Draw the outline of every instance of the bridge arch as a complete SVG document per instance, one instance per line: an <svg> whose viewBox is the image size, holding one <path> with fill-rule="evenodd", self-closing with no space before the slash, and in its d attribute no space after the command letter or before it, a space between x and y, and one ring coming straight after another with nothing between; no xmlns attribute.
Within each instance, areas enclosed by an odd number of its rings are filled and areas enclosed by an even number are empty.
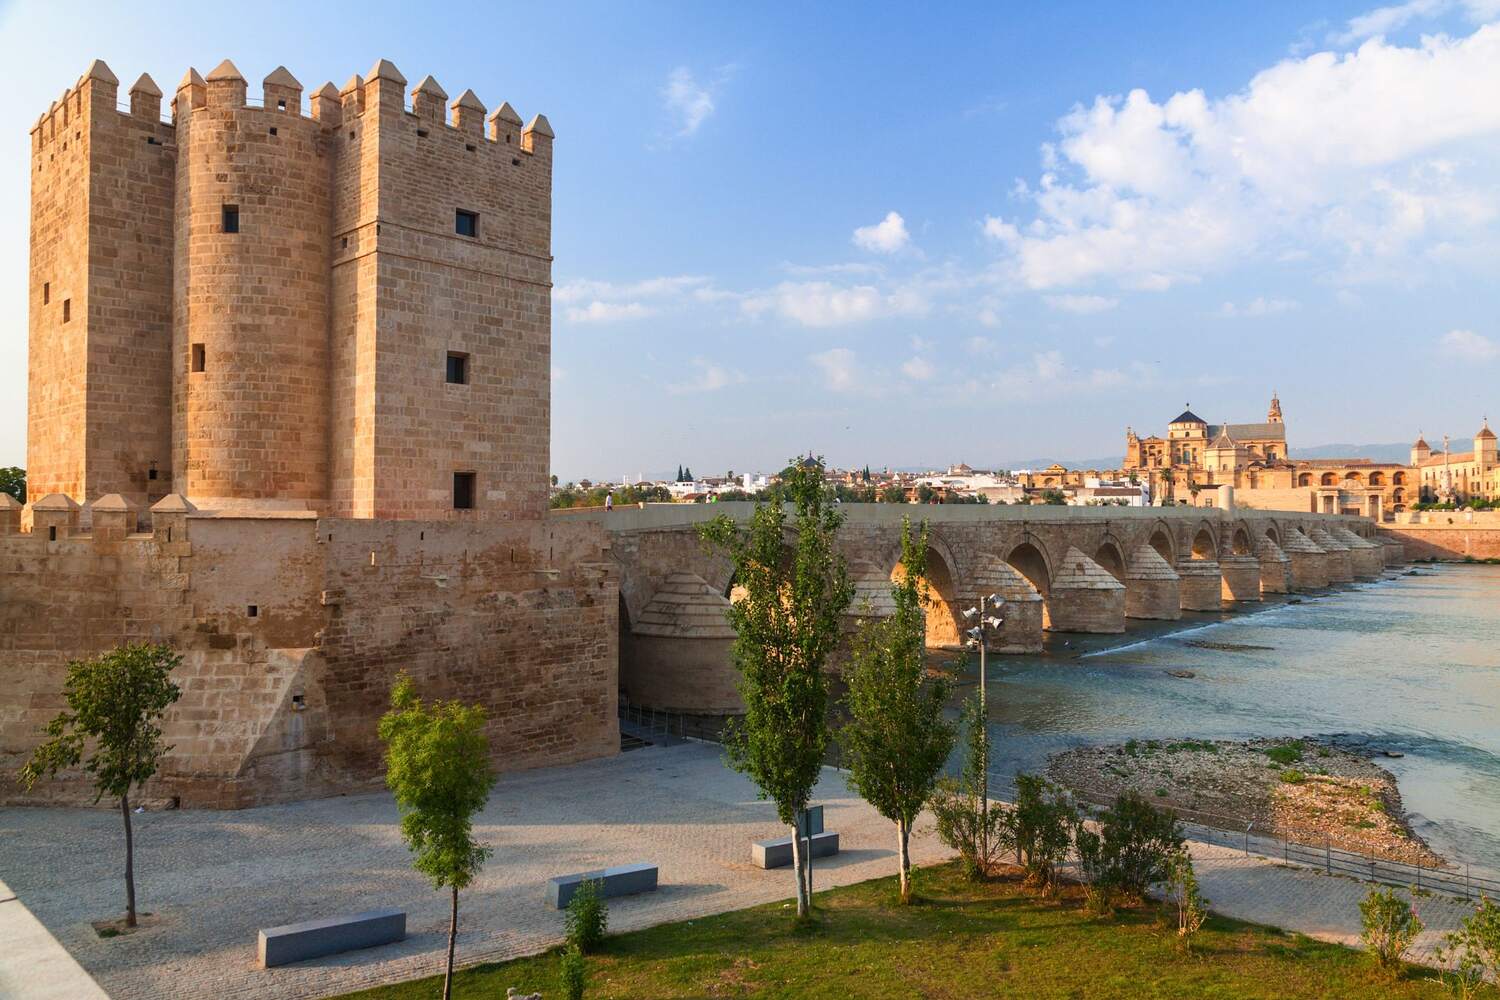
<svg viewBox="0 0 1500 1000"><path fill-rule="evenodd" d="M1117 580L1124 584L1125 580L1126 567L1123 544L1111 533L1107 533L1093 555L1093 560L1107 571Z"/></svg>
<svg viewBox="0 0 1500 1000"><path fill-rule="evenodd" d="M1153 525L1147 541L1170 566L1176 566L1176 549L1173 534L1164 521L1158 520Z"/></svg>
<svg viewBox="0 0 1500 1000"><path fill-rule="evenodd" d="M1022 575L1043 599L1042 608L1042 626L1044 630L1051 628L1051 617L1048 605L1050 599L1052 572L1050 563L1044 550L1036 543L1028 539L1013 547L1005 558L1005 562Z"/></svg>
<svg viewBox="0 0 1500 1000"><path fill-rule="evenodd" d="M1211 526L1206 521L1200 522L1192 537L1191 550L1192 559L1212 560L1217 557L1218 549L1217 540Z"/></svg>
<svg viewBox="0 0 1500 1000"><path fill-rule="evenodd" d="M1251 533L1245 522L1241 521L1235 524L1231 539L1231 553L1237 555L1252 555Z"/></svg>
<svg viewBox="0 0 1500 1000"><path fill-rule="evenodd" d="M926 643L927 647L950 648L962 645L958 588L958 566L947 544L937 534L929 532L925 556L926 567L924 577L925 589L924 614L926 629ZM905 574L898 549L889 573L892 582L903 580Z"/></svg>
<svg viewBox="0 0 1500 1000"><path fill-rule="evenodd" d="M1275 522L1271 522L1265 529L1265 537L1275 544L1279 547L1281 543L1281 538L1279 530Z"/></svg>

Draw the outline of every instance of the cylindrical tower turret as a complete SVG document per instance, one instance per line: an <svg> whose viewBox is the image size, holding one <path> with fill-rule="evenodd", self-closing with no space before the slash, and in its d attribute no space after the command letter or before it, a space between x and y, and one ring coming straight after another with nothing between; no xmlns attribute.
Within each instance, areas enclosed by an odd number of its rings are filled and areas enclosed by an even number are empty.
<svg viewBox="0 0 1500 1000"><path fill-rule="evenodd" d="M331 171L319 121L301 116L301 86L282 68L266 79L264 107L247 107L245 80L227 59L203 81L185 80L175 102L178 141L174 283L173 487L199 506L325 509L328 489L328 341Z"/></svg>

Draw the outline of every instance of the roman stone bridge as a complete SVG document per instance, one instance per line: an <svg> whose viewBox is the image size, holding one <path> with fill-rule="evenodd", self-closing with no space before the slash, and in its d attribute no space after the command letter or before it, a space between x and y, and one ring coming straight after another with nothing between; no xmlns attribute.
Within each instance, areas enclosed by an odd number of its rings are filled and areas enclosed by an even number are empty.
<svg viewBox="0 0 1500 1000"><path fill-rule="evenodd" d="M991 593L1004 599L1003 622L988 647L999 654L1040 651L1044 631L1123 633L1127 619L1177 619L1183 611L1218 611L1228 602L1259 602L1263 593L1280 594L1378 578L1387 565L1403 561L1400 543L1383 541L1366 518L1249 509L849 504L838 542L857 590L848 621L891 612L890 582L898 569L902 518L928 522L928 646L958 646L962 610ZM733 638L724 613L734 598L734 567L727 558L709 551L698 538L697 527L718 514L745 520L754 507L747 502L709 505L658 505L561 514L561 518L598 520L610 531L611 556L620 568L620 683L630 702L673 711L729 713L739 708L729 648Z"/></svg>

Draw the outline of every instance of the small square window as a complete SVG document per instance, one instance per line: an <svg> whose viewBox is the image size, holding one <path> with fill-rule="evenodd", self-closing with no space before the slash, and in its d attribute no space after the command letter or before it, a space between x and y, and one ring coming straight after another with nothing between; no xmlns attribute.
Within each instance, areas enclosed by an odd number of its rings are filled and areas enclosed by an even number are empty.
<svg viewBox="0 0 1500 1000"><path fill-rule="evenodd" d="M423 129L417 129L416 133L417 137L422 138L426 138L429 134L427 130Z"/></svg>
<svg viewBox="0 0 1500 1000"><path fill-rule="evenodd" d="M65 299L62 304L62 319L64 323L69 322L71 317L71 299Z"/></svg>
<svg viewBox="0 0 1500 1000"><path fill-rule="evenodd" d="M191 366L190 371L200 373L206 371L206 356L205 345L202 343L195 343L191 345Z"/></svg>
<svg viewBox="0 0 1500 1000"><path fill-rule="evenodd" d="M50 304L50 283L44 283L43 290L43 300L44 304Z"/></svg>
<svg viewBox="0 0 1500 1000"><path fill-rule="evenodd" d="M239 210L237 205L226 205L222 209L222 231L227 234L240 232Z"/></svg>
<svg viewBox="0 0 1500 1000"><path fill-rule="evenodd" d="M278 135L278 128L273 126L269 128L269 134L274 137Z"/></svg>
<svg viewBox="0 0 1500 1000"><path fill-rule="evenodd" d="M277 110L285 111L287 107L287 103L285 99L277 99Z"/></svg>
<svg viewBox="0 0 1500 1000"><path fill-rule="evenodd" d="M467 237L477 237L478 221L477 213L460 209L456 211L455 224L455 232L459 235Z"/></svg>
<svg viewBox="0 0 1500 1000"><path fill-rule="evenodd" d="M258 618L258 605L247 605L247 616L250 618Z"/></svg>
<svg viewBox="0 0 1500 1000"><path fill-rule="evenodd" d="M469 379L468 362L468 355L450 351L447 356L446 369L446 382L450 384L468 384Z"/></svg>
<svg viewBox="0 0 1500 1000"><path fill-rule="evenodd" d="M476 472L455 472L453 478L453 508L463 510L474 509L475 503L476 481Z"/></svg>

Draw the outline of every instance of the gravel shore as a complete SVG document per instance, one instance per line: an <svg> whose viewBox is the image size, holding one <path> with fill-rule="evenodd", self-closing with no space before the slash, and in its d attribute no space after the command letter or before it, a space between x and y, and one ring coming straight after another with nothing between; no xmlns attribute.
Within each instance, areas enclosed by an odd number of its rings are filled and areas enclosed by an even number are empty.
<svg viewBox="0 0 1500 1000"><path fill-rule="evenodd" d="M1372 855L1380 859L1435 866L1443 862L1407 827L1396 781L1390 773L1364 757L1310 740L1267 739L1244 742L1216 741L1130 741L1123 745L1079 748L1051 756L1047 776L1085 798L1106 801L1130 787L1151 801L1177 809L1195 822L1241 831L1250 820L1258 832L1280 834L1314 846L1329 842L1333 847Z"/></svg>

